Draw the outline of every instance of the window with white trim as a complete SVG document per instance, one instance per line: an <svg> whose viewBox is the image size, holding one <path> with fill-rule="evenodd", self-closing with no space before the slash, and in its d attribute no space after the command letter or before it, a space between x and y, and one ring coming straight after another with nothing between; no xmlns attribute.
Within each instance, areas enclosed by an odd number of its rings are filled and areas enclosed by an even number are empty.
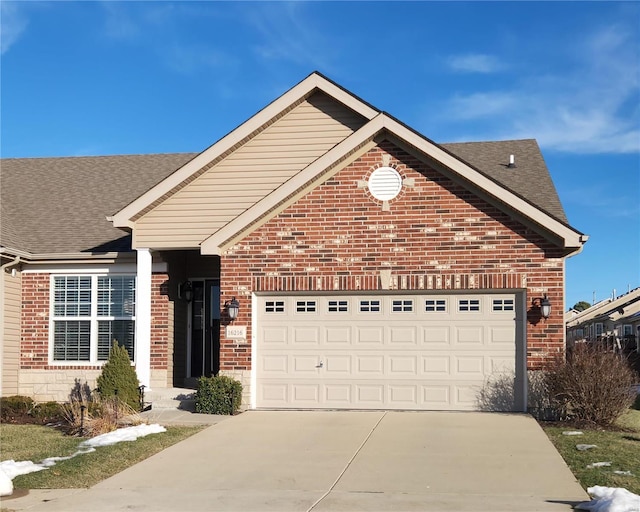
<svg viewBox="0 0 640 512"><path fill-rule="evenodd" d="M392 300L392 312L413 312L413 300Z"/></svg>
<svg viewBox="0 0 640 512"><path fill-rule="evenodd" d="M598 336L602 336L603 332L603 323L596 323L595 326L595 335Z"/></svg>
<svg viewBox="0 0 640 512"><path fill-rule="evenodd" d="M297 301L296 304L296 312L316 312L316 301L306 301L302 300L304 301Z"/></svg>
<svg viewBox="0 0 640 512"><path fill-rule="evenodd" d="M480 299L458 299L458 312L480 312Z"/></svg>
<svg viewBox="0 0 640 512"><path fill-rule="evenodd" d="M284 312L285 310L284 301L266 301L265 304L265 312L268 313Z"/></svg>
<svg viewBox="0 0 640 512"><path fill-rule="evenodd" d="M381 312L380 302L379 300L360 300L360 312Z"/></svg>
<svg viewBox="0 0 640 512"><path fill-rule="evenodd" d="M348 312L348 301L346 300L329 300L328 303L328 312Z"/></svg>
<svg viewBox="0 0 640 512"><path fill-rule="evenodd" d="M623 330L622 335L624 336L628 336L633 334L633 326L629 324L624 324L623 326Z"/></svg>
<svg viewBox="0 0 640 512"><path fill-rule="evenodd" d="M514 311L514 299L492 299L493 312L506 311Z"/></svg>
<svg viewBox="0 0 640 512"><path fill-rule="evenodd" d="M133 362L135 353L135 298L136 286L135 276L126 275L82 275L80 276L53 276L52 297L52 340L53 344L52 357L53 361L65 362L78 361L93 363L107 360L114 340L126 348Z"/></svg>
<svg viewBox="0 0 640 512"><path fill-rule="evenodd" d="M425 299L425 312L446 312L446 299Z"/></svg>

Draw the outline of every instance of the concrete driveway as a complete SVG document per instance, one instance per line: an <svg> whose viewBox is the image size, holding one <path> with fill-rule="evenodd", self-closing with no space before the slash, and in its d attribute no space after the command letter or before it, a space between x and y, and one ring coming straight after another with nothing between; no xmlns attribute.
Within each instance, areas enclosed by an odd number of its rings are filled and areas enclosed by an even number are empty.
<svg viewBox="0 0 640 512"><path fill-rule="evenodd" d="M571 510L571 505L588 498L536 422L526 415L482 413L312 411L250 411L224 421L87 490L74 490L49 496L50 501L33 503L33 511L104 511L125 510L148 511L406 511L524 511Z"/></svg>

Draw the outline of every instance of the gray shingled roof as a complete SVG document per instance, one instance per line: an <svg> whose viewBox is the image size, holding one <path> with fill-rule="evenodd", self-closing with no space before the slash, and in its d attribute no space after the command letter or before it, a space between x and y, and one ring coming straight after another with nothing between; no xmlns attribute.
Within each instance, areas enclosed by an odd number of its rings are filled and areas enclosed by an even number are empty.
<svg viewBox="0 0 640 512"><path fill-rule="evenodd" d="M114 226L105 218L117 212L192 158L195 154L162 154L148 155L53 158L4 159L0 163L0 201L1 207L0 246L16 249L34 254L92 252L105 252L130 250L130 236Z"/></svg>
<svg viewBox="0 0 640 512"><path fill-rule="evenodd" d="M105 252L130 250L130 236L113 226L105 218L120 210L195 156L193 153L172 154L53 158L2 159L0 163L0 246L35 254L94 252ZM567 224L565 214L537 144L534 140L442 144L444 148L559 220ZM516 168L507 168L510 153L515 155Z"/></svg>

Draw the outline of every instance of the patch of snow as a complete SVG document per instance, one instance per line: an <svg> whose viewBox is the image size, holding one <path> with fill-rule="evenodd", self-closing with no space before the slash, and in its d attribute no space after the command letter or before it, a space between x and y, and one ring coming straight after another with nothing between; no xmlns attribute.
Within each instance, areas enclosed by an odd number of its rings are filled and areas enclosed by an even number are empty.
<svg viewBox="0 0 640 512"><path fill-rule="evenodd" d="M593 512L638 512L640 509L640 496L632 493L624 488L612 488L600 486L596 486L586 489L593 499L591 501L578 504L575 508L581 510L585 510Z"/></svg>
<svg viewBox="0 0 640 512"><path fill-rule="evenodd" d="M95 451L96 447L113 445L119 442L130 441L134 441L138 438L157 433L165 432L166 428L158 424L148 425L143 425L136 426L119 429L114 431L91 438L80 443L79 448L75 453L70 456L62 457L52 457L45 459L37 464L30 461L19 461L9 460L0 462L0 496L7 496L13 494L13 485L12 480L17 476L43 470L55 465L57 462L70 459L77 456Z"/></svg>
<svg viewBox="0 0 640 512"><path fill-rule="evenodd" d="M612 472L619 475L629 476L633 476L631 472L632 471L628 471L616 470Z"/></svg>
<svg viewBox="0 0 640 512"><path fill-rule="evenodd" d="M576 446L577 450L582 451L586 451L597 447L597 445L581 444L577 444Z"/></svg>
<svg viewBox="0 0 640 512"><path fill-rule="evenodd" d="M611 466L611 462L597 462L587 465L587 468L604 467L606 467Z"/></svg>
<svg viewBox="0 0 640 512"><path fill-rule="evenodd" d="M561 433L564 435L569 436L583 435L583 432L579 431L565 431Z"/></svg>

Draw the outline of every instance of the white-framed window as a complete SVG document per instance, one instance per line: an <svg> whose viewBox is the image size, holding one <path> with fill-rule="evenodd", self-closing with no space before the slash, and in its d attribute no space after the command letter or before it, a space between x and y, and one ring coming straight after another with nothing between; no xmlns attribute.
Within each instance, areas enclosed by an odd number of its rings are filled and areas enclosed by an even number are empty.
<svg viewBox="0 0 640 512"><path fill-rule="evenodd" d="M285 310L285 305L284 301L266 301L265 304L265 312L268 313L283 313Z"/></svg>
<svg viewBox="0 0 640 512"><path fill-rule="evenodd" d="M55 362L80 362L95 363L107 360L114 340L126 348L133 362L135 355L135 311L136 277L131 275L57 275L52 277L52 298L51 333L52 344L51 359Z"/></svg>
<svg viewBox="0 0 640 512"><path fill-rule="evenodd" d="M480 299L458 299L458 312L480 312Z"/></svg>
<svg viewBox="0 0 640 512"><path fill-rule="evenodd" d="M413 300L409 299L400 299L398 300L392 300L392 312L413 312Z"/></svg>
<svg viewBox="0 0 640 512"><path fill-rule="evenodd" d="M348 300L328 300L328 312L332 313L343 312L348 312Z"/></svg>
<svg viewBox="0 0 640 512"><path fill-rule="evenodd" d="M380 300L360 300L360 312L381 312L381 307Z"/></svg>
<svg viewBox="0 0 640 512"><path fill-rule="evenodd" d="M446 299L425 299L425 312L446 312Z"/></svg>
<svg viewBox="0 0 640 512"><path fill-rule="evenodd" d="M514 311L514 299L492 299L492 308L494 312L507 311Z"/></svg>
<svg viewBox="0 0 640 512"><path fill-rule="evenodd" d="M603 332L603 323L596 323L595 326L595 336L598 337L602 336Z"/></svg>
<svg viewBox="0 0 640 512"><path fill-rule="evenodd" d="M296 301L296 312L300 313L303 312L316 312L317 308L317 304L315 300L303 300L301 301Z"/></svg>
<svg viewBox="0 0 640 512"><path fill-rule="evenodd" d="M633 326L629 324L625 324L623 325L622 334L624 336L633 335Z"/></svg>

